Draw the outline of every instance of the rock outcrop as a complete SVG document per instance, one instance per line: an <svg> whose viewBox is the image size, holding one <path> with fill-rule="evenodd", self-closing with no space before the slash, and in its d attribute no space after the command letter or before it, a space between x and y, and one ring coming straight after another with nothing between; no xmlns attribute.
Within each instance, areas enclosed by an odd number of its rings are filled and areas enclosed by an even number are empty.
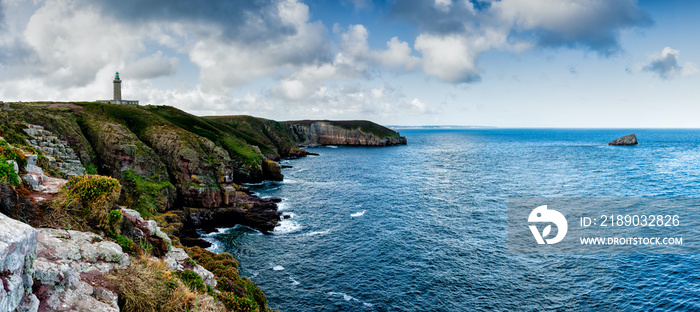
<svg viewBox="0 0 700 312"><path fill-rule="evenodd" d="M37 283L34 287L35 291L41 302L40 311L119 311L116 294L101 285L100 281L101 276L116 268L126 268L130 263L130 258L119 245L113 242L103 240L101 236L91 233L67 230L51 229L39 229L38 244L33 276Z"/></svg>
<svg viewBox="0 0 700 312"><path fill-rule="evenodd" d="M613 141L607 144L612 145L634 145L638 144L635 134L630 134L625 136L624 136Z"/></svg>
<svg viewBox="0 0 700 312"><path fill-rule="evenodd" d="M0 214L0 285L0 311L14 311L17 309L24 311L35 311L38 307L39 302L36 297L32 292L33 281L32 276L33 261L36 256L37 242L38 231L28 225Z"/></svg>
<svg viewBox="0 0 700 312"><path fill-rule="evenodd" d="M291 134L298 144L303 145L336 145L359 146L379 146L402 145L406 145L406 138L401 136L396 132L380 125L367 121L318 121L307 120L303 121L289 121L283 123L288 127Z"/></svg>

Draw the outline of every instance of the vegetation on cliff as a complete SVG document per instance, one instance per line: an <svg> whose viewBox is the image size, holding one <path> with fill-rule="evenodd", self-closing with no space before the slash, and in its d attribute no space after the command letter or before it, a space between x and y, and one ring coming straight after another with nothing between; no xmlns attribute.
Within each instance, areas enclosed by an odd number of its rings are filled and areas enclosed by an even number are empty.
<svg viewBox="0 0 700 312"><path fill-rule="evenodd" d="M86 102L82 103L15 103L0 110L0 211L35 226L94 232L112 240L137 259L126 271L116 273L111 286L119 295L119 305L126 311L190 311L269 311L265 295L253 282L238 275L238 263L228 254L218 255L197 247L187 249L193 263L177 273L164 267L162 262L148 260L149 255L161 257L170 250L171 240L176 247L182 242L192 246L202 242L188 236L196 228L208 228L243 224L265 231L273 230L280 218L274 199L259 198L235 183L283 179L277 159L308 155L297 145L302 142L293 124L246 116L197 117L172 107L120 105ZM28 173L48 179L74 176L59 170L57 144L61 151L71 147L89 174L73 177L55 194L42 194L40 188L28 191L29 182L20 178ZM364 122L340 122L331 129L336 136L351 134L353 142L384 142L385 138L399 138L397 133L372 123ZM203 284L203 278L191 271L198 264L211 271L218 282L215 290ZM167 236L163 233L143 239L136 232L150 232L155 223L135 220L134 215L156 220L166 234L182 236ZM29 159L43 170L27 171ZM43 137L33 137L36 133L50 135L50 143ZM36 139L47 144L41 146L31 142ZM41 195L39 204L32 195ZM19 174L15 173L14 163L18 164ZM135 210L120 208L118 204Z"/></svg>

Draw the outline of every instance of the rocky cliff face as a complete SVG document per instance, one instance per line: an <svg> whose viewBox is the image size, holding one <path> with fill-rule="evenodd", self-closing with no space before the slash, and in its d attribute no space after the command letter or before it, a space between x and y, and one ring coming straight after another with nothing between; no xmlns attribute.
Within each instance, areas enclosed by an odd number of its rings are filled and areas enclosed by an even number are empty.
<svg viewBox="0 0 700 312"><path fill-rule="evenodd" d="M336 145L359 146L385 146L406 144L406 139L390 129L381 126L367 121L291 121L285 123L293 137L300 145Z"/></svg>
<svg viewBox="0 0 700 312"><path fill-rule="evenodd" d="M33 263L36 256L37 241L38 231L28 225L0 214L0 285L0 311L14 311L22 304L24 310L32 310L36 311L38 307L38 300L31 290L33 285L32 272L33 274Z"/></svg>

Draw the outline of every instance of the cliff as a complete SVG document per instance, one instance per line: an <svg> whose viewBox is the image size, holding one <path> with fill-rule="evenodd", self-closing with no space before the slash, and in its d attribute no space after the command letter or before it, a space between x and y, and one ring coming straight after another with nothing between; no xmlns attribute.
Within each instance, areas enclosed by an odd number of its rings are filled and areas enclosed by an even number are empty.
<svg viewBox="0 0 700 312"><path fill-rule="evenodd" d="M241 224L266 232L272 231L281 218L276 204L280 199L259 198L240 183L284 179L278 159L310 155L300 145L324 144L381 146L406 144L406 139L390 129L365 121L317 121L281 122L248 116L198 117L169 106L141 106L81 102L77 103L14 103L0 107L0 213L39 228L38 243L35 263L38 267L33 273L12 267L12 293L6 287L0 307L22 306L31 311L46 309L46 305L64 304L64 309L111 310L149 301L131 292L142 287L156 287L164 300L172 296L190 298L178 305L190 310L200 298L234 310L267 311L265 295L249 280L238 276L237 263L227 254L216 255L193 246L208 245L197 236L196 229L210 230ZM31 246L37 245L36 231L26 226L27 240L22 244L22 257L34 258ZM119 269L127 278L115 283L106 271ZM0 233L0 245L11 241L13 235ZM22 295L31 287L35 288L36 297ZM208 285L191 286L198 281L196 275ZM33 286L28 278L31 274L38 283ZM153 282L152 276L169 277ZM156 260L143 258L144 255L155 256ZM0 252L0 262L7 257ZM93 271L95 265L103 271ZM157 307L162 303L151 301ZM86 275L78 272L94 272Z"/></svg>
<svg viewBox="0 0 700 312"><path fill-rule="evenodd" d="M407 143L406 138L399 135L399 133L370 121L332 121L324 120L320 121L310 120L303 120L301 121L287 121L283 123L287 128L296 142L301 145L336 145L359 146L379 146L404 145Z"/></svg>

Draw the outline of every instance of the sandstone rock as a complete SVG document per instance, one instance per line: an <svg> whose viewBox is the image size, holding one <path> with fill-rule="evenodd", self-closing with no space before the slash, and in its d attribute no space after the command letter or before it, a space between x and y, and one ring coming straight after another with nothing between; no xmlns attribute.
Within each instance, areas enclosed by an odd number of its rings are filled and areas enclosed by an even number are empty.
<svg viewBox="0 0 700 312"><path fill-rule="evenodd" d="M0 285L0 311L13 311L19 307L21 302L25 301L22 309L30 310L35 298L30 298L34 295L29 295L25 298L26 293L31 293L33 283L32 279L27 277L32 273L33 260L36 255L37 239L38 234L36 230L30 226L21 222L0 214Z"/></svg>
<svg viewBox="0 0 700 312"><path fill-rule="evenodd" d="M638 144L635 134L631 134L624 136L613 141L608 144L610 145L634 145Z"/></svg>
<svg viewBox="0 0 700 312"><path fill-rule="evenodd" d="M389 129L368 121L291 121L285 123L299 145L313 145L317 144L324 145L374 146L405 145L406 141L405 137L401 137L395 132ZM370 131L363 131L363 129L371 129L383 134L379 135Z"/></svg>

